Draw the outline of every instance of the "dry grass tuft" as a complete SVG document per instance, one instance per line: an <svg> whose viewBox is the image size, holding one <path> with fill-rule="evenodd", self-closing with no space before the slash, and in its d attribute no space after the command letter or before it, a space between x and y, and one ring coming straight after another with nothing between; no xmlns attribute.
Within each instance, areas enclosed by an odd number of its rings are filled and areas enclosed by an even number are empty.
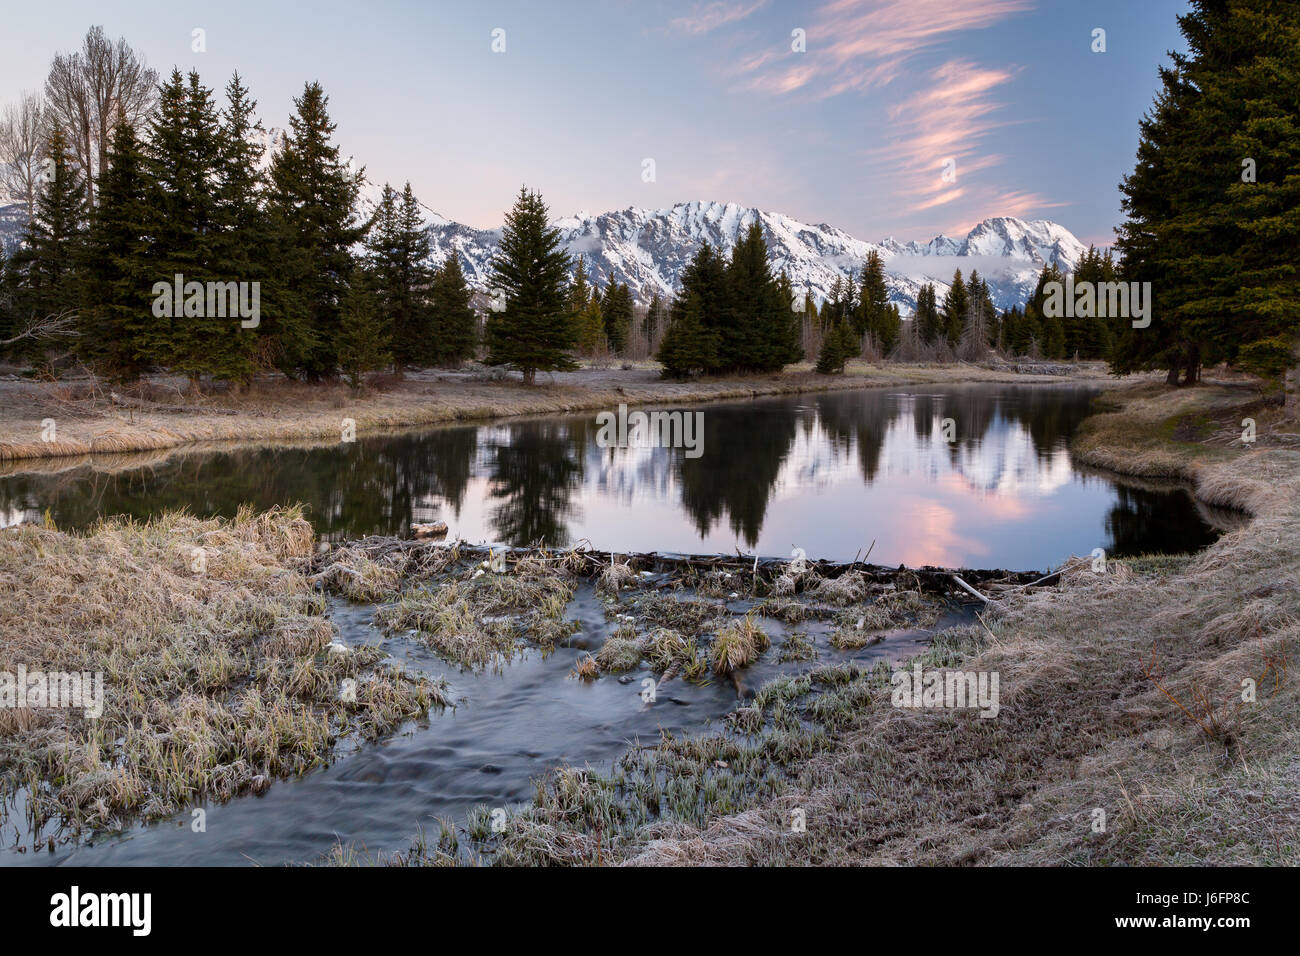
<svg viewBox="0 0 1300 956"><path fill-rule="evenodd" d="M97 720L69 708L21 711L0 723L0 763L6 788L26 787L33 828L60 817L75 831L85 827L116 827L132 816L161 817L197 800L225 798L324 763L340 735L385 733L440 701L441 688L374 665L383 655L372 647L341 654L329 650L334 632L305 573L313 536L299 509L289 508L256 515L243 511L232 521L167 514L145 524L117 520L101 523L81 536L27 526L0 531L0 671L102 672L104 711ZM343 692L347 680L355 681L355 699Z"/></svg>

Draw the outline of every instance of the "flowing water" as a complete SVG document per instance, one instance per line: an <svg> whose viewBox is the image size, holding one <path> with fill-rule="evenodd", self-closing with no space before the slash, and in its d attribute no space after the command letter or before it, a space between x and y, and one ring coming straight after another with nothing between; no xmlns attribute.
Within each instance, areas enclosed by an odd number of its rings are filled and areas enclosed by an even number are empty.
<svg viewBox="0 0 1300 956"><path fill-rule="evenodd" d="M703 454L690 458L685 449L601 447L594 413L374 437L332 447L229 450L98 464L0 477L0 521L34 520L47 512L60 528L78 528L105 514L149 515L182 505L198 515L231 514L245 502L259 508L301 501L324 539L405 533L413 521L447 520L453 539L566 546L584 541L601 550L788 555L795 546L814 558L848 560L870 549L872 563L1040 570L1100 547L1111 555L1196 550L1215 538L1214 520L1182 489L1133 486L1071 464L1067 445L1094 396L1080 388L972 386L847 392L686 408L703 414ZM460 823L477 803L499 808L530 799L533 778L560 764L605 766L632 741L655 741L660 731L695 732L715 723L764 680L815 665L776 663L772 651L733 679L698 685L678 680L651 705L639 696L644 669L587 683L566 678L581 653L598 648L612 627L590 589L581 588L566 613L582 627L572 641L547 655L533 649L496 671L461 672L407 635L382 633L370 624L373 607L333 600L330 611L345 643L377 643L412 670L448 677L457 706L407 727L387 740L340 754L331 766L206 810L205 832L192 832L191 813L47 852L33 852L13 827L21 820L21 793L11 802L3 862L47 864L269 864L316 859L339 840L372 852L404 850L420 826L436 835L439 816ZM807 629L823 663L905 658L925 645L929 631L903 631L861 651L836 651L816 626ZM778 641L782 625L765 618L763 626Z"/></svg>

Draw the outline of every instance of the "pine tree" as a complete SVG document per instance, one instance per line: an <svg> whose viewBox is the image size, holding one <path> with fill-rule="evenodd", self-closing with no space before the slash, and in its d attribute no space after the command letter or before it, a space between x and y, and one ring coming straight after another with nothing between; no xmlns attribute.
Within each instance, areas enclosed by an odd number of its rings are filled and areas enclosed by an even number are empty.
<svg viewBox="0 0 1300 956"><path fill-rule="evenodd" d="M473 294L467 285L458 255L451 251L442 264L433 274L431 297L432 337L436 345L435 357L437 362L444 364L460 363L472 357L477 346L477 317L470 303Z"/></svg>
<svg viewBox="0 0 1300 956"><path fill-rule="evenodd" d="M118 120L98 186L99 201L90 229L84 270L85 285L78 353L102 374L117 382L136 381L145 367L147 358L140 350L157 320L152 314L151 271L148 255L150 230L149 189L144 170L144 155L135 130L123 117Z"/></svg>
<svg viewBox="0 0 1300 956"><path fill-rule="evenodd" d="M430 252L429 238L423 228L418 202L408 182L401 194L386 183L367 240L368 285L374 290L382 323L387 327L395 370L400 375L404 366L433 364L437 359L437 345L434 340L429 294L433 276L428 264Z"/></svg>
<svg viewBox="0 0 1300 956"><path fill-rule="evenodd" d="M919 290L914 321L916 325L916 336L919 342L930 346L945 334L937 302L937 293L933 283L927 283Z"/></svg>
<svg viewBox="0 0 1300 956"><path fill-rule="evenodd" d="M683 378L714 368L718 365L716 333L705 326L703 302L698 291L684 292L684 298L675 301L671 310L673 316L655 358L662 364L664 377Z"/></svg>
<svg viewBox="0 0 1300 956"><path fill-rule="evenodd" d="M388 348L389 341L383 324L377 316L375 295L372 289L368 288L366 273L359 267L354 267L341 303L337 343L338 365L354 391L363 388L365 373L383 368L393 360Z"/></svg>
<svg viewBox="0 0 1300 956"><path fill-rule="evenodd" d="M889 302L883 260L873 248L868 254L862 273L858 306L854 320L855 329L858 335L870 334L877 343L886 351L890 350L897 341L897 329L893 327L889 311Z"/></svg>
<svg viewBox="0 0 1300 956"><path fill-rule="evenodd" d="M525 385L533 385L537 370L569 370L577 367L567 354L576 344L575 324L569 308L566 281L570 259L561 247L559 231L550 225L548 211L540 195L524 187L507 215L497 254L492 259L493 275L492 286L504 293L505 309L492 314L486 326L491 365L507 364L522 371Z"/></svg>
<svg viewBox="0 0 1300 956"><path fill-rule="evenodd" d="M295 114L290 118L291 130L271 164L270 211L280 235L282 259L279 265L286 277L286 293L296 297L303 322L285 336L285 364L296 364L313 380L332 375L337 367L339 308L353 265L353 246L364 239L367 225L357 220L356 203L365 170L351 170L340 158L339 147L330 140L336 128L328 114L328 99L318 83L308 83L302 95L294 100Z"/></svg>
<svg viewBox="0 0 1300 956"><path fill-rule="evenodd" d="M834 318L832 324L825 334L816 365L816 372L823 374L842 373L848 359L857 356L860 350L860 338L856 332L852 322L844 316Z"/></svg>
<svg viewBox="0 0 1300 956"><path fill-rule="evenodd" d="M51 176L37 200L35 212L28 224L24 239L10 266L18 277L17 325L21 326L53 316L76 311L82 300L79 267L85 254L87 205L85 185L73 164L67 141L62 131L56 127L50 134L46 152ZM43 361L43 348L39 342L28 340L17 345L17 352L35 361Z"/></svg>
<svg viewBox="0 0 1300 956"><path fill-rule="evenodd" d="M617 283L611 280L601 304L601 314L603 318L605 333L611 350L617 355L626 352L633 314L633 309L629 286Z"/></svg>
<svg viewBox="0 0 1300 956"><path fill-rule="evenodd" d="M661 298L658 293L654 293L648 306L644 323L645 332L648 340L653 342L665 317L665 312Z"/></svg>
<svg viewBox="0 0 1300 956"><path fill-rule="evenodd" d="M588 298L587 303L577 316L576 347L580 354L590 357L595 355L607 346L607 342L599 296L593 293Z"/></svg>
<svg viewBox="0 0 1300 956"><path fill-rule="evenodd" d="M969 296L966 284L959 268L955 273L949 290L945 296L941 311L943 336L954 349L960 340L964 322L969 306Z"/></svg>
<svg viewBox="0 0 1300 956"><path fill-rule="evenodd" d="M570 311L577 315L584 311L594 293L589 280L584 257L580 255L576 264L574 276L569 288L569 301Z"/></svg>
<svg viewBox="0 0 1300 956"><path fill-rule="evenodd" d="M1190 11L1178 19L1190 50L1159 71L1162 85L1152 110L1142 120L1137 166L1121 185L1126 222L1119 229L1120 272L1127 282L1151 282L1154 302L1151 325L1137 329L1121 318L1112 322L1112 369L1118 373L1154 368L1167 369L1170 384L1196 382L1202 363L1235 360L1275 380L1300 360L1300 278L1295 265L1300 244L1300 121L1294 91L1300 87L1300 23L1294 3L1271 0L1192 0ZM1291 372L1294 389L1300 389L1300 375Z"/></svg>
<svg viewBox="0 0 1300 956"><path fill-rule="evenodd" d="M718 355L719 370L778 371L785 365L803 358L798 327L790 307L789 295L785 295L771 273L761 226L754 221L734 248L731 259L725 270L723 286L723 306L720 312Z"/></svg>

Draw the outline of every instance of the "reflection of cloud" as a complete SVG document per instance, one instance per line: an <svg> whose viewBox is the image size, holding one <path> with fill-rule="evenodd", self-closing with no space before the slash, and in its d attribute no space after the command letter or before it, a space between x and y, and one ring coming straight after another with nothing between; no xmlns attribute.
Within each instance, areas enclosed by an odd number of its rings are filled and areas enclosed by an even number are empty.
<svg viewBox="0 0 1300 956"><path fill-rule="evenodd" d="M786 93L806 88L813 96L824 97L855 90L860 91L885 85L897 76L908 59L956 32L987 27L1010 15L1033 7L1033 0L831 0L818 9L807 25L808 52L790 57L754 56L738 65L738 72L750 75L746 87L770 93Z"/></svg>
<svg viewBox="0 0 1300 956"><path fill-rule="evenodd" d="M767 0L754 0L754 2L726 2L726 0L717 0L715 2L699 5L688 15L671 20L671 26L683 32L694 34L704 34L727 24L740 21L766 5Z"/></svg>

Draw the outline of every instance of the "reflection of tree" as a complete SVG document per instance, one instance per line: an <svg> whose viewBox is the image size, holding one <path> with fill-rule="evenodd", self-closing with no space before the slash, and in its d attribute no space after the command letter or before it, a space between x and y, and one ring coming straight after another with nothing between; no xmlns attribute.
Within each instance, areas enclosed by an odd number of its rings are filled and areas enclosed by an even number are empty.
<svg viewBox="0 0 1300 956"><path fill-rule="evenodd" d="M1137 555L1157 549L1165 553L1193 552L1208 546L1215 538L1215 533L1202 519L1189 494L1177 491L1155 491L1118 485L1116 489L1116 501L1106 517L1106 529L1110 539L1107 552L1117 555Z"/></svg>
<svg viewBox="0 0 1300 956"><path fill-rule="evenodd" d="M861 469L868 486L872 483L879 471L885 437L891 424L902 412L891 396L883 394L869 394L865 396L825 395L819 397L818 412L825 434L835 446L845 448L855 444Z"/></svg>
<svg viewBox="0 0 1300 956"><path fill-rule="evenodd" d="M356 537L373 533L402 534L407 531L416 505L445 503L459 512L473 468L477 440L474 428L437 430L420 436L374 438L344 445L310 449L263 448L175 457L146 468L107 474L86 468L54 476L20 475L0 480L0 509L29 511L37 516L47 508L58 527L85 527L99 516L127 515L142 520L163 510L183 508L198 516L233 516L244 503L260 510L300 501L317 532L325 538Z"/></svg>
<svg viewBox="0 0 1300 956"><path fill-rule="evenodd" d="M749 409L729 406L708 411L704 415L704 440L702 456L694 460L677 451L683 506L692 517L700 534L705 537L724 512L728 514L731 531L753 547L759 537L772 489L796 438L799 420L797 410L791 405L766 404Z"/></svg>
<svg viewBox="0 0 1300 956"><path fill-rule="evenodd" d="M489 496L501 502L492 511L492 521L499 539L508 544L522 546L541 544L552 547L564 546L569 542L565 521L574 511L572 498L583 478L583 453L589 436L584 419L563 422L535 421L511 425L507 439L494 447Z"/></svg>

